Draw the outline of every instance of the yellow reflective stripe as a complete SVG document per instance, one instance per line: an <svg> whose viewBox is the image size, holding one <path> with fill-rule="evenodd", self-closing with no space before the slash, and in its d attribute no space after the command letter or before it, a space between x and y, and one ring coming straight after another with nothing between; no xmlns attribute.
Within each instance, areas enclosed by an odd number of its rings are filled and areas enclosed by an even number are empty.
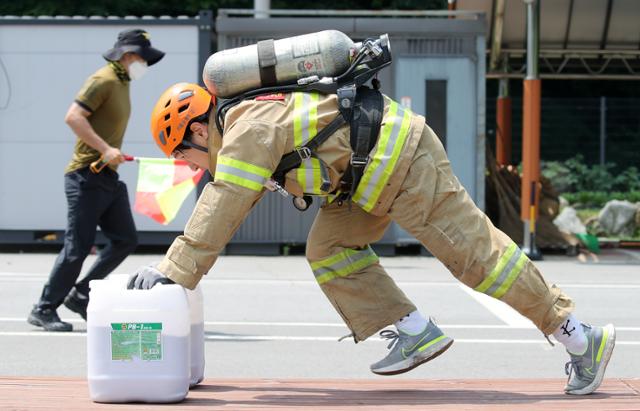
<svg viewBox="0 0 640 411"><path fill-rule="evenodd" d="M503 254L499 259L497 264L488 277L487 277L477 286L474 289L479 292L484 292L494 283L497 278L502 272L510 259L515 252L517 247L516 243L512 243Z"/></svg>
<svg viewBox="0 0 640 411"><path fill-rule="evenodd" d="M296 178L304 193L311 194L323 194L322 188L323 182L323 167L319 159L315 158L304 159L299 168L296 169Z"/></svg>
<svg viewBox="0 0 640 411"><path fill-rule="evenodd" d="M319 159L312 157L302 161L296 171L296 180L302 189L303 192L307 194L324 195L326 194L325 190L330 186L329 176L325 167Z"/></svg>
<svg viewBox="0 0 640 411"><path fill-rule="evenodd" d="M319 284L325 283L335 278L346 276L361 269L379 261L378 257L370 247L361 250L347 249L337 254L325 259L319 261L311 262L311 267L315 277Z"/></svg>
<svg viewBox="0 0 640 411"><path fill-rule="evenodd" d="M392 102L389 108L388 117L382 129L382 132L379 138L377 149L370 164L368 166L364 173L353 197L353 201L359 204L363 198L365 189L370 185L374 170L380 167L381 159L386 149L394 124L394 120L398 107L396 103ZM364 209L370 205L370 201L366 201L362 205Z"/></svg>
<svg viewBox="0 0 640 411"><path fill-rule="evenodd" d="M379 261L379 259L376 255L372 255L357 261L339 270L331 272L328 272L320 276L316 277L318 284L323 284L335 278L339 277L343 277L360 270Z"/></svg>
<svg viewBox="0 0 640 411"><path fill-rule="evenodd" d="M325 259L310 263L312 270L315 270L321 267L327 267L332 265L348 257L348 256L356 254L359 250L347 249L346 250L333 256L329 257Z"/></svg>
<svg viewBox="0 0 640 411"><path fill-rule="evenodd" d="M309 140L310 140L317 135L317 121L318 117L317 112L319 100L319 93L310 93L309 96L310 96L309 119L309 125L308 129L309 135Z"/></svg>
<svg viewBox="0 0 640 411"><path fill-rule="evenodd" d="M501 298L509 290L513 283L518 277L528 260L526 255L515 243L511 243L499 259L495 267L491 272L479 285L474 288L477 292L482 292L495 298Z"/></svg>
<svg viewBox="0 0 640 411"><path fill-rule="evenodd" d="M215 178L216 180L229 182L255 191L261 191L265 183L262 184L228 173L216 171Z"/></svg>
<svg viewBox="0 0 640 411"><path fill-rule="evenodd" d="M411 111L400 108L396 102L392 101L390 105L380 137L377 144L377 149L360 182L353 197L353 201L357 203L366 211L371 211L375 205L379 197L392 174L398 160L408 134L411 118Z"/></svg>
<svg viewBox="0 0 640 411"><path fill-rule="evenodd" d="M304 107L303 102L303 93L294 93L294 112L293 121L294 143L294 147L299 147L303 145L302 140L302 120Z"/></svg>
<svg viewBox="0 0 640 411"><path fill-rule="evenodd" d="M492 295L493 297L498 299L502 297L509 289L513 283L519 275L528 259L525 253L521 251L520 256L517 261L515 265L509 273L504 281Z"/></svg>
<svg viewBox="0 0 640 411"><path fill-rule="evenodd" d="M294 139L294 147L301 147L310 141L317 133L317 109L320 98L319 93L293 93L294 103L293 125Z"/></svg>
<svg viewBox="0 0 640 411"><path fill-rule="evenodd" d="M261 191L265 183L272 173L268 169L239 160L219 155L216 167L216 180L229 182L255 191Z"/></svg>
<svg viewBox="0 0 640 411"><path fill-rule="evenodd" d="M239 160L231 158L224 156L218 156L218 164L226 165L237 168L244 171L266 178L270 178L273 172L266 168L258 166Z"/></svg>

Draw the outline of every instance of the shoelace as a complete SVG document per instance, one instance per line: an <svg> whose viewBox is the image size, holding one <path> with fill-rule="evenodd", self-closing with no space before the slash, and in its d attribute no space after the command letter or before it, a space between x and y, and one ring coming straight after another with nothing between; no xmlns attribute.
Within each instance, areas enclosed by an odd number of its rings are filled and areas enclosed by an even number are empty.
<svg viewBox="0 0 640 411"><path fill-rule="evenodd" d="M570 353L571 360L565 364L565 373L570 380L572 371L579 377L582 377L583 375L582 371L583 365L582 366L583 360L583 356L575 356ZM584 328L591 330L591 326L587 324L582 324Z"/></svg>
<svg viewBox="0 0 640 411"><path fill-rule="evenodd" d="M389 350L396 343L405 337L392 330L382 330L379 334L382 339L386 339L391 340L387 347ZM428 322L434 323L432 324L437 325L435 318L431 317L429 317Z"/></svg>
<svg viewBox="0 0 640 411"><path fill-rule="evenodd" d="M582 377L582 358L580 357L572 357L570 361L565 364L565 373L568 377L568 381L572 378L571 377L573 371L578 377Z"/></svg>
<svg viewBox="0 0 640 411"><path fill-rule="evenodd" d="M403 337L396 332L392 330L382 330L379 334L382 339L384 339L391 340L387 347L389 349L390 349Z"/></svg>

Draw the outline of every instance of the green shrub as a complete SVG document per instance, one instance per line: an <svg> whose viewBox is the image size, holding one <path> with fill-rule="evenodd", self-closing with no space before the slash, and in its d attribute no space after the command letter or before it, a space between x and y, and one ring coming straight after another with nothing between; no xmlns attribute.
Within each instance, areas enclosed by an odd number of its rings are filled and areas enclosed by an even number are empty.
<svg viewBox="0 0 640 411"><path fill-rule="evenodd" d="M624 190L633 191L637 192L640 191L640 173L637 168L632 166L628 168L621 173L615 177L616 183L616 189L624 191Z"/></svg>
<svg viewBox="0 0 640 411"><path fill-rule="evenodd" d="M577 180L575 176L567 166L561 162L557 161L543 161L541 164L541 172L543 176L550 180L554 188L560 193L568 192L572 191L572 187L576 184Z"/></svg>
<svg viewBox="0 0 640 411"><path fill-rule="evenodd" d="M560 193L601 192L614 194L618 192L624 193L640 191L640 171L635 167L630 167L620 172L616 171L616 166L613 162L602 165L586 165L582 155L577 155L565 161L550 161L541 163L541 174L550 180L554 188ZM590 202L599 199L599 195L587 195Z"/></svg>
<svg viewBox="0 0 640 411"><path fill-rule="evenodd" d="M583 208L596 207L596 208L603 207L608 202L612 200L628 201L633 202L640 202L640 191L616 192L592 191L582 191L573 193L566 192L561 195L572 205Z"/></svg>

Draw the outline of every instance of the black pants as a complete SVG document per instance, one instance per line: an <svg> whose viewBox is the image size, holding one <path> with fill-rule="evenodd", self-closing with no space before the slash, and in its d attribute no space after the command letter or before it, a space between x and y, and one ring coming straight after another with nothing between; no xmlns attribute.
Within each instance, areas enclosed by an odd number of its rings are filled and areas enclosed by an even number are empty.
<svg viewBox="0 0 640 411"><path fill-rule="evenodd" d="M47 283L45 284L38 306L42 308L57 308L75 285L76 290L85 295L89 294L89 281L104 278L120 264L137 246L137 234L131 211L126 185L118 179L118 174L107 167L98 174L92 173L87 167L65 174L65 189L68 205L68 221L64 239L64 246L56 260ZM84 278L76 283L82 268L82 264L90 252L95 240L98 225L109 242L100 251L97 259Z"/></svg>

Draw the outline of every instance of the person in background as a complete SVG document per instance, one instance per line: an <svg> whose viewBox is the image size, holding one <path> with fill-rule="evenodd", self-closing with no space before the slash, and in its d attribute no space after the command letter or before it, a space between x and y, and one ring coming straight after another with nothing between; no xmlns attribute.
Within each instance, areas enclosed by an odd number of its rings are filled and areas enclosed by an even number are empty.
<svg viewBox="0 0 640 411"><path fill-rule="evenodd" d="M39 299L28 317L28 322L49 331L72 331L72 324L60 320L56 310L62 304L86 320L90 280L105 278L111 272L137 247L137 237L126 186L119 178L116 167L125 160L121 148L130 113L130 82L141 78L151 66L163 59L164 53L152 47L149 34L142 29L128 29L119 33L114 46L103 54L108 63L88 78L70 106L64 119L77 138L72 158L65 170L65 190L68 206L67 224L63 248L57 258ZM84 261L94 245L98 225L108 242L99 252L98 258L83 278L77 282Z"/></svg>

